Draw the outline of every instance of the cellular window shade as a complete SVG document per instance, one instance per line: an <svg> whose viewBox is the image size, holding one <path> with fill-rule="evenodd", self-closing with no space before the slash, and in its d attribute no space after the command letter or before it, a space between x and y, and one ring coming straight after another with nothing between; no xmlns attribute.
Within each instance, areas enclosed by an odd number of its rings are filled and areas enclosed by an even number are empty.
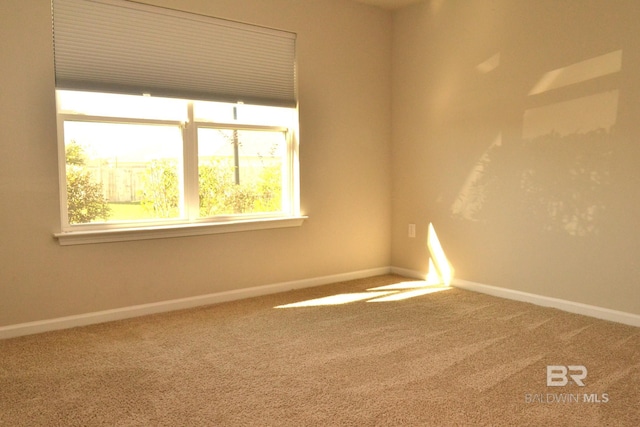
<svg viewBox="0 0 640 427"><path fill-rule="evenodd" d="M67 89L136 94L234 102L241 102L286 106L296 106L295 34L251 25L122 0L52 0L56 88Z"/></svg>

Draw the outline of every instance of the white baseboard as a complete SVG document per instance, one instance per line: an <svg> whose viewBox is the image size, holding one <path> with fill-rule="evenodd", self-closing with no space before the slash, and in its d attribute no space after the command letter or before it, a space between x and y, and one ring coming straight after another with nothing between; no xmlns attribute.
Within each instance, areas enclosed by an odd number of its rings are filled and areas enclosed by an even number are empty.
<svg viewBox="0 0 640 427"><path fill-rule="evenodd" d="M604 320L640 327L640 315L610 309L571 301L518 291L512 289L502 288L454 278L451 282L451 286L462 289L512 300L526 302L544 307L551 307L560 310ZM427 277L426 273L399 267L391 267L391 272L399 275L416 279L423 280Z"/></svg>
<svg viewBox="0 0 640 427"><path fill-rule="evenodd" d="M426 279L426 274L418 271L396 267L382 267L371 269L260 286L198 296L126 307L115 309L0 327L0 339L4 339L56 330L65 329L171 311L185 309L299 289L392 273L406 277L422 280ZM549 297L457 279L453 279L451 285L458 288L547 307L557 308L564 311L629 325L640 327L640 315Z"/></svg>
<svg viewBox="0 0 640 427"><path fill-rule="evenodd" d="M273 284L185 298L133 306L39 321L18 324L0 327L0 339L4 339L56 330L65 329L153 314L203 306L219 303L311 287L386 274L391 272L390 266L371 269Z"/></svg>
<svg viewBox="0 0 640 427"><path fill-rule="evenodd" d="M531 303L540 306L555 308L564 311L633 326L640 327L640 315L585 304L576 302L503 288L488 285L454 278L450 286L507 299ZM422 280L426 278L426 274L418 271L396 267L391 267L391 272L397 274L407 277Z"/></svg>
<svg viewBox="0 0 640 427"><path fill-rule="evenodd" d="M459 279L453 279L451 285L455 287L481 293L508 299L530 303L540 306L555 308L564 311L633 326L640 327L640 315L585 304L561 299L534 294L467 281Z"/></svg>

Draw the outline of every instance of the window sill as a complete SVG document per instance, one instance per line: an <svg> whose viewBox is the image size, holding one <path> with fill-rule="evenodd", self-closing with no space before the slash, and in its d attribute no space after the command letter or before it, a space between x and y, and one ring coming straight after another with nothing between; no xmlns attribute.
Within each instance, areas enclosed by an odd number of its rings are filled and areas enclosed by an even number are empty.
<svg viewBox="0 0 640 427"><path fill-rule="evenodd" d="M205 235L282 228L301 226L307 216L296 216L253 220L244 220L215 223L197 223L137 228L63 232L54 234L60 245L75 245L101 243L168 238Z"/></svg>

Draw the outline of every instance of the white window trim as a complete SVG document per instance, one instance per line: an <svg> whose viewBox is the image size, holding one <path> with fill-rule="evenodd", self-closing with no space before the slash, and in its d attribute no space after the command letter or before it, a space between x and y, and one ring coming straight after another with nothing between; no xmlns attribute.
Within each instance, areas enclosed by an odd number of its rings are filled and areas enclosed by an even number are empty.
<svg viewBox="0 0 640 427"><path fill-rule="evenodd" d="M293 227L299 227L309 217L301 215L299 216L266 218L230 221L224 222L189 223L132 228L75 231L55 233L54 236L58 241L60 245L75 245L142 240L171 238L217 234Z"/></svg>
<svg viewBox="0 0 640 427"><path fill-rule="evenodd" d="M58 112L58 137L61 211L62 221L61 232L53 233L60 245L74 245L195 236L292 227L299 227L308 217L300 214L298 142L295 129L279 126L257 125L238 123L221 123L203 120L195 120L193 114L193 103L189 101L187 122L172 120L144 119L104 116L96 116L63 112ZM151 124L181 126L184 132L196 132L197 127L251 130L266 130L287 132L288 153L287 157L288 183L287 188L289 194L282 199L287 205L286 211L281 213L270 213L220 216L207 218L199 218L192 212L197 212L198 208L185 203L187 213L186 218L161 221L151 221L93 224L69 224L67 210L65 149L63 125L65 120L110 123ZM196 147L182 142L185 153L185 168L193 168L197 171L197 160ZM187 179L184 192L193 192L191 199L197 200L197 182L189 184Z"/></svg>

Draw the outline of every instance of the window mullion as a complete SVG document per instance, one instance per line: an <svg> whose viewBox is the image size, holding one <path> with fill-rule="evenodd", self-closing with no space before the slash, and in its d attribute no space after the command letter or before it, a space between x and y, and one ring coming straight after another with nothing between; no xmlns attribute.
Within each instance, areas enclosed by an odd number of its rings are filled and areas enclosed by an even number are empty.
<svg viewBox="0 0 640 427"><path fill-rule="evenodd" d="M183 130L183 148L184 164L183 169L184 195L184 199L182 204L185 216L190 220L194 220L198 218L199 214L199 194L198 171L198 152L197 129L194 119L194 113L193 102L188 102L188 119Z"/></svg>
<svg viewBox="0 0 640 427"><path fill-rule="evenodd" d="M283 197L283 212L292 213L295 209L296 202L294 200L295 196L294 194L295 182L294 178L297 172L295 170L295 157L297 154L294 149L294 136L291 130L290 130L285 133L285 138L287 146L286 165L283 175L282 180L283 196L286 191L286 197Z"/></svg>
<svg viewBox="0 0 640 427"><path fill-rule="evenodd" d="M60 197L60 209L62 224L62 229L66 231L70 228L68 209L68 201L67 186L68 188L66 173L66 149L64 139L64 120L61 115L57 114L57 130L58 152L59 187ZM58 96L56 96L56 108L59 109L60 100Z"/></svg>
<svg viewBox="0 0 640 427"><path fill-rule="evenodd" d="M294 215L300 215L300 185L299 178L300 174L299 165L299 145L297 129L292 129L287 134L287 140L288 146L287 150L288 168L288 190L289 192L287 200L288 206L287 213Z"/></svg>

